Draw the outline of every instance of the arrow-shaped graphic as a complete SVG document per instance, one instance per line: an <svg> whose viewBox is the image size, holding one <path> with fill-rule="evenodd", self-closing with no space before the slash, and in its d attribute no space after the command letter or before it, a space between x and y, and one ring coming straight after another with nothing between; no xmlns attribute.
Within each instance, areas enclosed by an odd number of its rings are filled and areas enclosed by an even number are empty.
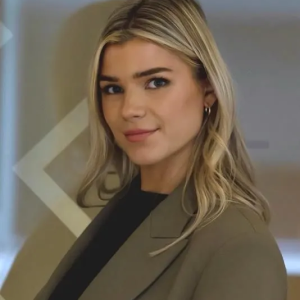
<svg viewBox="0 0 300 300"><path fill-rule="evenodd" d="M37 144L14 166L14 171L24 182L39 198L65 225L77 238L80 235L90 222L90 219L77 205L55 182L45 171L45 167L50 163L88 126L88 115L86 102L84 99Z"/></svg>
<svg viewBox="0 0 300 300"><path fill-rule="evenodd" d="M13 35L9 29L5 27L3 23L0 20L0 48L6 44L13 36Z"/></svg>

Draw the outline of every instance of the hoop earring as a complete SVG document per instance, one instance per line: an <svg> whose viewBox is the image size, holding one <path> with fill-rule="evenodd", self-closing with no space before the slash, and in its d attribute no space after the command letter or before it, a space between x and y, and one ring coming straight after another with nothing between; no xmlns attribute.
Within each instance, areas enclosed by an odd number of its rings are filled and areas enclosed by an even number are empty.
<svg viewBox="0 0 300 300"><path fill-rule="evenodd" d="M211 114L211 108L209 107L205 107L204 111L207 117L208 116Z"/></svg>

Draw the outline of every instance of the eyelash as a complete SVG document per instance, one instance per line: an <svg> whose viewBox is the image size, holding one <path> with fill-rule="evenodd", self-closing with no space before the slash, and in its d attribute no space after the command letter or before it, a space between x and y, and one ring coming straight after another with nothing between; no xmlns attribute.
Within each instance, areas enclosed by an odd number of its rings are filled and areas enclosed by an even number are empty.
<svg viewBox="0 0 300 300"><path fill-rule="evenodd" d="M169 80L163 77L152 77L151 79L146 82L146 87L153 81L155 81L160 80L164 82L164 85L160 87L154 88L145 88L151 90L155 90L160 88L168 86L170 82ZM111 84L104 87L100 87L100 91L104 94L106 95L110 95L119 94L117 93L110 93L108 92L109 88L118 87L120 86Z"/></svg>

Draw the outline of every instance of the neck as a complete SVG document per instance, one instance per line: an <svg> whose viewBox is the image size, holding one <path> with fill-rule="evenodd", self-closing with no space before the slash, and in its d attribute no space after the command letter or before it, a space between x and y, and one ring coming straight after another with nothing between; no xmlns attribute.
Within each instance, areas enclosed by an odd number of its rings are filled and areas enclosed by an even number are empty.
<svg viewBox="0 0 300 300"><path fill-rule="evenodd" d="M183 153L175 155L164 160L154 165L140 167L141 179L141 189L145 191L167 194L169 194L181 183L185 176L187 172L188 163L190 152L188 153Z"/></svg>

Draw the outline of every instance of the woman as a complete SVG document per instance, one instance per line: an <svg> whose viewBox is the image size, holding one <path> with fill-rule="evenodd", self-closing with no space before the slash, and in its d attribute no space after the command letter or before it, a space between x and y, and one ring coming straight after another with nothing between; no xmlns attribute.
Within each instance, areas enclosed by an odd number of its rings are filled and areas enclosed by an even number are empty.
<svg viewBox="0 0 300 300"><path fill-rule="evenodd" d="M105 192L105 179L113 167L119 176L121 188L76 242L35 300L57 299L104 300L286 300L286 272L281 255L274 239L268 230L269 212L267 202L255 187L252 168L236 121L235 100L230 76L209 30L204 13L198 4L191 0L136 0L124 2L111 16L103 33L94 59L91 82L91 93L89 101L91 150L87 173L78 195L78 202L83 206L85 195L92 185L99 185L99 192Z"/></svg>

